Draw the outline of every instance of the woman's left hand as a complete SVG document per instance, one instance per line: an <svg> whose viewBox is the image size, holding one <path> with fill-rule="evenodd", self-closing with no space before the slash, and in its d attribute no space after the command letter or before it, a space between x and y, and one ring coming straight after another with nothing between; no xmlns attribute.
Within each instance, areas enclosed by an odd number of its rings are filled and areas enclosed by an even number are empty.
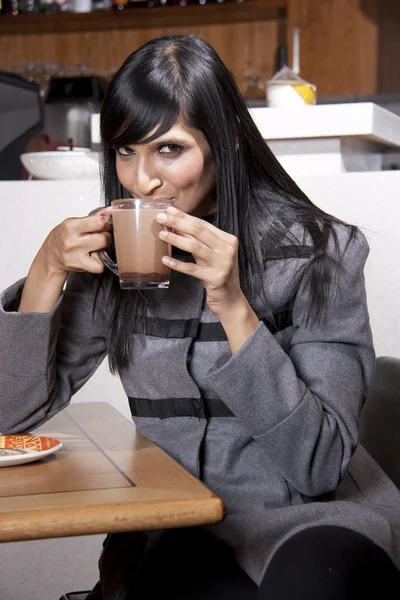
<svg viewBox="0 0 400 600"><path fill-rule="evenodd" d="M236 237L221 230L206 221L189 215L171 206L165 213L160 213L157 217L158 222L174 230L172 231L162 231L160 235L161 239L180 249L191 253L195 259L195 263L181 261L165 256L162 261L172 269L198 278L203 282L207 295L207 303L212 312L220 317L225 313L230 313L243 303L247 303L240 286L238 263L238 249L239 243Z"/></svg>

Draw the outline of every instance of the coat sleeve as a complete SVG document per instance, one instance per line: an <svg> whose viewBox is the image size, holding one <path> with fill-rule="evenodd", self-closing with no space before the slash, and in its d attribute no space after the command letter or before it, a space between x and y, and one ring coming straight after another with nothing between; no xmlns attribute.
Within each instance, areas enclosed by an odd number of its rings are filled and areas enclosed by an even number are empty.
<svg viewBox="0 0 400 600"><path fill-rule="evenodd" d="M277 465L285 479L303 494L313 497L335 490L347 468L358 441L358 422L361 409L369 388L374 366L374 354L367 307L363 270L368 251L368 245L363 235L358 230L351 240L342 240L342 267L336 289L326 308L323 320L317 323L306 319L307 302L309 297L309 280L304 274L296 293L293 310L293 333L289 347L285 352L262 322L238 352L221 362L208 376L210 385L218 395L243 422L253 436Z"/></svg>
<svg viewBox="0 0 400 600"><path fill-rule="evenodd" d="M99 295L97 309L93 314L93 301L97 280L89 274L74 273L69 276L65 291L53 310L48 313L17 313L19 299L24 283L24 279L8 288L0 297L0 432L5 433L15 433L30 430L44 422L69 404L72 395L89 379L106 355L106 344L104 326L105 319L100 317L104 307L104 300Z"/></svg>

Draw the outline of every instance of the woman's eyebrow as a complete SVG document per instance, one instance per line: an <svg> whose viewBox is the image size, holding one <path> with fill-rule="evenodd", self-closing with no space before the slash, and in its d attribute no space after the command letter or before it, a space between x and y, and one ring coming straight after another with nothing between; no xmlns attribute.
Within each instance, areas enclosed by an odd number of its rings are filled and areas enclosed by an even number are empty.
<svg viewBox="0 0 400 600"><path fill-rule="evenodd" d="M165 145L171 144L178 145L187 144L188 142L189 141L185 138L174 136L167 136L167 135L164 137L162 136L153 140L149 143L152 145L158 146L162 144Z"/></svg>
<svg viewBox="0 0 400 600"><path fill-rule="evenodd" d="M187 145L190 141L186 138L174 136L167 137L167 134L165 137L161 136L152 140L148 142L144 141L142 142L138 142L130 144L125 144L122 146L133 149L136 147L145 146L147 145L151 147L158 147L161 145ZM123 145L117 143L113 148L117 149Z"/></svg>

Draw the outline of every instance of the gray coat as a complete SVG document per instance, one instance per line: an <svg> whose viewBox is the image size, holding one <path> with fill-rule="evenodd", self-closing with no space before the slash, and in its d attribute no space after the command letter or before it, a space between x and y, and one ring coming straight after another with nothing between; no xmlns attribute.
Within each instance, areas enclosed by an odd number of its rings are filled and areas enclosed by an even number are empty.
<svg viewBox="0 0 400 600"><path fill-rule="evenodd" d="M157 320L148 315L144 343L134 334L131 364L120 375L138 428L208 485L227 505L227 519L210 529L235 549L237 560L257 583L273 552L284 539L300 529L317 524L342 525L361 532L383 548L400 568L400 493L358 442L358 418L372 378L374 358L362 270L368 253L368 245L360 232L348 243L348 230L336 227L343 254L343 270L322 322L305 319L310 284L304 271L311 252L306 242L280 249L265 262L264 285L275 319L273 325L266 317L238 352L232 355L218 319L206 307L202 282L174 272L170 289L152 292ZM104 290L100 295L92 316L95 278L88 274L72 274L62 298L50 314L20 314L15 312L23 280L8 289L1 295L0 332L0 431L15 432L32 429L68 405L71 397L91 376L107 353ZM263 305L258 306L258 315L267 317Z"/></svg>

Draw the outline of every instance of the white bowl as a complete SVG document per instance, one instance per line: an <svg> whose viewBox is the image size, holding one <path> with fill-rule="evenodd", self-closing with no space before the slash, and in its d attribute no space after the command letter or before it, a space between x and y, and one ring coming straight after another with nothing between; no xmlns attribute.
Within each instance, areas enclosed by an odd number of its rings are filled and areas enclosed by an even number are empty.
<svg viewBox="0 0 400 600"><path fill-rule="evenodd" d="M86 152L86 153L91 151L90 148L80 147L74 147L73 146L72 151L77 152ZM57 146L56 149L57 151L70 152L71 150L69 146Z"/></svg>
<svg viewBox="0 0 400 600"><path fill-rule="evenodd" d="M37 179L46 180L78 180L99 179L99 156L97 152L85 152L75 151L71 152L55 151L45 151L43 152L34 152L21 154L21 160L25 168L31 175Z"/></svg>

